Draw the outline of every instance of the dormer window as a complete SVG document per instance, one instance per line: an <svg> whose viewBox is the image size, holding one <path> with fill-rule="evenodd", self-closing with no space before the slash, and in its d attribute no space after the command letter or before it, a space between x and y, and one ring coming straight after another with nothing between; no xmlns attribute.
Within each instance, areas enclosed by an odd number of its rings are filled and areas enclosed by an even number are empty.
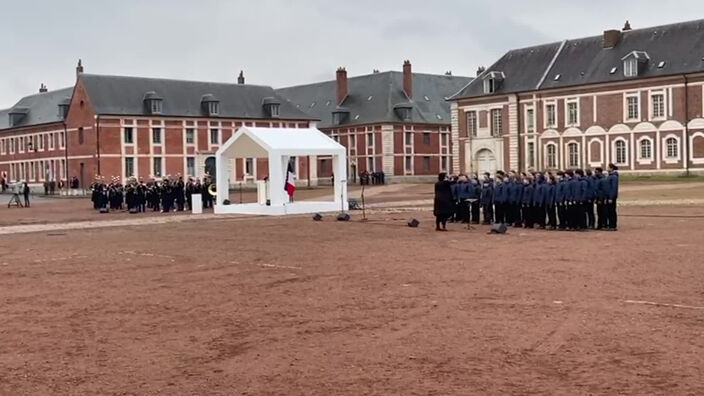
<svg viewBox="0 0 704 396"><path fill-rule="evenodd" d="M143 98L146 112L150 114L162 114L162 105L163 99L159 96L154 91L150 91L145 94L144 99Z"/></svg>
<svg viewBox="0 0 704 396"><path fill-rule="evenodd" d="M280 115L279 110L280 106L280 102L276 98L272 97L267 97L263 99L263 105L264 111L267 116L271 118L279 118Z"/></svg>
<svg viewBox="0 0 704 396"><path fill-rule="evenodd" d="M486 73L484 77L483 76L484 92L486 94L491 94L496 92L499 88L501 84L505 77L503 72L497 71L491 71L493 72Z"/></svg>
<svg viewBox="0 0 704 396"><path fill-rule="evenodd" d="M394 106L394 110L396 114L401 120L406 121L411 121L412 115L412 105L409 103L401 103Z"/></svg>
<svg viewBox="0 0 704 396"><path fill-rule="evenodd" d="M643 51L633 51L622 58L623 66L624 76L628 78L637 77L644 68L648 61L649 57L647 53Z"/></svg>
<svg viewBox="0 0 704 396"><path fill-rule="evenodd" d="M347 109L342 107L337 107L332 113L333 125L341 125L347 122L349 118L351 112Z"/></svg>
<svg viewBox="0 0 704 396"><path fill-rule="evenodd" d="M26 116L30 110L25 107L16 107L11 109L9 113L9 119L10 127L18 126Z"/></svg>
<svg viewBox="0 0 704 396"><path fill-rule="evenodd" d="M70 103L71 99L67 97L67 98L63 99L58 105L59 111L59 116L63 119L65 120L68 114L69 109L70 107Z"/></svg>
<svg viewBox="0 0 704 396"><path fill-rule="evenodd" d="M219 101L214 95L210 94L206 94L201 97L201 106L206 115L211 116L215 116L219 114Z"/></svg>

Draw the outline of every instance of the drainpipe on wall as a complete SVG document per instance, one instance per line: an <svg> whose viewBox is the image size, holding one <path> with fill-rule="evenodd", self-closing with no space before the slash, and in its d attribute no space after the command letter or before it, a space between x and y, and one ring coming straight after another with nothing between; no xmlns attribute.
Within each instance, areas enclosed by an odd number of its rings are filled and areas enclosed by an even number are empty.
<svg viewBox="0 0 704 396"><path fill-rule="evenodd" d="M99 115L97 115L96 120L96 133L97 137L96 141L97 163L97 173L102 176L101 169L100 147L100 120Z"/></svg>
<svg viewBox="0 0 704 396"><path fill-rule="evenodd" d="M685 121L684 125L685 131L685 145L686 151L684 156L683 154L683 159L685 166L685 172L686 176L690 176L689 164L690 150L690 144L688 124L690 120L689 121L688 100L688 81L687 76L683 74L684 81L685 99Z"/></svg>
<svg viewBox="0 0 704 396"><path fill-rule="evenodd" d="M517 147L518 170L519 174L521 172L522 164L522 146L520 138L521 134L521 116L520 99L520 95L516 94L517 118L517 135L518 149Z"/></svg>

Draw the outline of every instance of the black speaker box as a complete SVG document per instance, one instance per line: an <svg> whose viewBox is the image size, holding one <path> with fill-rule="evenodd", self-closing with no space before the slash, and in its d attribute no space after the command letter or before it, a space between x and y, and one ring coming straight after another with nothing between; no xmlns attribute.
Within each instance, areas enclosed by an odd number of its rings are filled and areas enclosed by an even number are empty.
<svg viewBox="0 0 704 396"><path fill-rule="evenodd" d="M223 202L223 205L230 205L231 203L229 199L225 199Z"/></svg>
<svg viewBox="0 0 704 396"><path fill-rule="evenodd" d="M316 221L322 221L323 217L321 214L317 213L313 216L313 220Z"/></svg>
<svg viewBox="0 0 704 396"><path fill-rule="evenodd" d="M408 221L408 226L412 228L416 228L420 225L420 221L414 218L413 218Z"/></svg>
<svg viewBox="0 0 704 396"><path fill-rule="evenodd" d="M99 213L109 213L109 209L107 208L100 208Z"/></svg>
<svg viewBox="0 0 704 396"><path fill-rule="evenodd" d="M350 219L350 218L349 214L345 213L340 213L339 215L338 213L337 220L340 221L349 221Z"/></svg>

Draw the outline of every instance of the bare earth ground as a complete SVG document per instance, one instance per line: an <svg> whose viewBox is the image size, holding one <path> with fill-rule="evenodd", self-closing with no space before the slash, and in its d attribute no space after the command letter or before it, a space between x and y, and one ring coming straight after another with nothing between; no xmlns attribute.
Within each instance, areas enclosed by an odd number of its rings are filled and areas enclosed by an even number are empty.
<svg viewBox="0 0 704 396"><path fill-rule="evenodd" d="M513 229L503 236L486 235L486 226L469 231L455 224L448 233L434 233L429 212L392 213L372 212L369 223L360 222L356 211L350 223L335 222L329 215L319 224L306 217L270 218L232 217L135 226L0 235L0 395L112 394L217 395L343 395L592 394L704 394L704 205L623 206L619 232L576 233ZM624 186L622 199L656 201L665 189L666 199L703 196L703 185L661 185L655 192ZM84 201L64 200L36 204L33 211L45 210L39 221L50 223L87 209ZM412 200L427 200L429 186L409 186L369 195L372 203L399 196ZM422 219L421 228L409 229L404 223L411 215ZM2 207L0 217L6 219L22 211ZM105 220L132 216L110 214Z"/></svg>

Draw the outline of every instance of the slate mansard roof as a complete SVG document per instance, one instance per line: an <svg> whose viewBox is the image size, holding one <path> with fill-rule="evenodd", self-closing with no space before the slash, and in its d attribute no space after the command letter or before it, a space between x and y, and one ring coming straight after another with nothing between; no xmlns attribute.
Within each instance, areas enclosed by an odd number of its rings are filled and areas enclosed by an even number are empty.
<svg viewBox="0 0 704 396"><path fill-rule="evenodd" d="M95 112L106 115L145 115L144 99L146 93L153 92L163 100L160 116L191 117L204 117L201 101L205 94L219 101L219 111L217 117L222 118L271 119L265 111L263 104L265 99L277 96L273 88L267 86L178 80L152 78L82 74L81 78ZM280 101L279 118L309 120L313 118L282 100L277 100Z"/></svg>
<svg viewBox="0 0 704 396"><path fill-rule="evenodd" d="M412 106L411 119L404 122L438 124L450 124L450 106L445 99L469 83L473 79L459 76L413 73L413 97L410 101L403 90L403 72L389 71L348 78L348 95L341 105L349 111L349 119L342 126L389 122L403 122L395 113L394 106L403 103ZM320 120L319 127L333 127L332 113L336 108L336 80L277 89L277 93L292 105Z"/></svg>
<svg viewBox="0 0 704 396"><path fill-rule="evenodd" d="M504 55L473 82L454 95L452 99L502 94L630 80L636 78L643 78L667 76L700 72L704 71L704 19L692 21L620 32L620 38L615 46L603 49L603 35L589 37L512 50ZM623 70L623 58L634 51L644 51L650 58L636 77L625 77ZM501 71L506 76L493 94L485 94L483 90L483 77L493 71Z"/></svg>
<svg viewBox="0 0 704 396"><path fill-rule="evenodd" d="M15 111L20 110L27 113L14 128L58 122L62 121L58 106L61 102L70 98L74 87L69 87L52 91L30 95L23 98L15 104L12 108L8 109L0 110L0 130L6 129L10 128L10 119L9 114Z"/></svg>

